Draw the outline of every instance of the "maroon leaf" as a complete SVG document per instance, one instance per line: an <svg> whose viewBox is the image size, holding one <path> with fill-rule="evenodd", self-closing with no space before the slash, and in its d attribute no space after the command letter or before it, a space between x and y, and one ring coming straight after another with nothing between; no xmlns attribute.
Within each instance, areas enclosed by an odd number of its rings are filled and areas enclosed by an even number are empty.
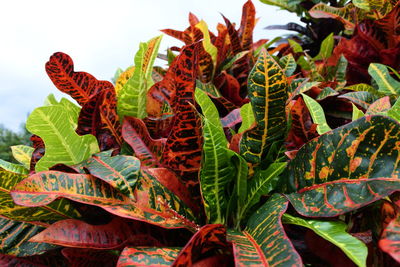
<svg viewBox="0 0 400 267"><path fill-rule="evenodd" d="M121 127L118 116L116 112L116 97L114 89L107 89L101 91L84 104L79 116L78 123L77 133L81 135L90 134L96 136L101 151L112 149L119 149L122 143L121 131Z"/></svg>
<svg viewBox="0 0 400 267"><path fill-rule="evenodd" d="M178 256L172 265L173 267L186 266L192 266L192 264L201 259L204 254L213 250L220 249L226 250L229 246L226 240L226 228L222 225L216 224L204 225L198 232L197 232L180 252Z"/></svg>
<svg viewBox="0 0 400 267"><path fill-rule="evenodd" d="M233 76L223 71L214 79L215 86L218 88L223 97L224 97L235 105L240 106L244 104L244 100L240 95L240 85L237 79Z"/></svg>
<svg viewBox="0 0 400 267"><path fill-rule="evenodd" d="M112 267L116 266L118 260L118 256L109 251L105 251L101 250L101 251L89 249L64 248L61 252L64 257L68 260L68 266L71 267L94 266L108 267Z"/></svg>
<svg viewBox="0 0 400 267"><path fill-rule="evenodd" d="M93 76L85 72L74 72L74 65L72 59L68 55L61 52L57 52L52 55L46 65L46 72L56 87L61 91L68 94L73 98L81 105L83 105L89 101L91 97L95 96L99 92L107 89L114 90L114 86L108 81L99 81Z"/></svg>

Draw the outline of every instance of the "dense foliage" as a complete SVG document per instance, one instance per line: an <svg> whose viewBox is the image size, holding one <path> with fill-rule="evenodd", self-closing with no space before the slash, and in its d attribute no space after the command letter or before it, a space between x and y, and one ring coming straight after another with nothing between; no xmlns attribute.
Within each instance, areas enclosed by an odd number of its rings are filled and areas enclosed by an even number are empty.
<svg viewBox="0 0 400 267"><path fill-rule="evenodd" d="M167 68L153 66L159 50L161 35L141 44L132 67L117 71L114 82L100 81L88 73L75 71L72 59L62 52L54 53L46 64L46 72L56 87L76 100L76 104L64 98L59 101L50 94L45 105L34 110L25 124L31 134L32 147L20 146L12 152L19 164L0 161L0 266L260 266L393 266L400 263L400 74L400 6L394 1L326 1L316 4L312 1L262 0L298 14L307 25L285 25L299 33L287 38L253 41L253 30L256 24L255 8L250 0L244 4L242 19L239 27L223 16L224 24L218 24L216 33L210 32L205 22L189 13L189 27L182 31L167 29L161 31L185 43L182 47L173 47L166 52Z"/></svg>

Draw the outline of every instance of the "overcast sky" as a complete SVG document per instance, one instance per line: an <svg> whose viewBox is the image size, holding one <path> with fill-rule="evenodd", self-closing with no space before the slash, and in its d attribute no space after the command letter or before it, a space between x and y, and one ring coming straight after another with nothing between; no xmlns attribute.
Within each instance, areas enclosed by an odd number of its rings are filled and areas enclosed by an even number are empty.
<svg viewBox="0 0 400 267"><path fill-rule="evenodd" d="M59 98L64 95L54 87L44 70L45 63L54 52L61 51L70 55L74 61L76 71L86 71L101 80L110 80L118 67L125 68L133 63L134 55L138 48L139 42L148 40L161 34L160 29L168 28L183 30L189 25L187 19L189 10L207 22L211 31L216 32L215 27L217 23L223 21L220 12L239 26L242 6L247 1L243 0L89 0L71 0L67 1L51 0L21 0L17 1L0 1L0 100L0 124L17 131L21 123L25 121L29 112L41 105L48 94L53 93ZM261 28L270 25L298 21L297 17L285 11L263 4L257 0L253 0L260 20L255 30L255 40L274 37L283 33L282 31L268 31ZM161 44L160 52L164 52L168 46L182 46L181 42L165 35Z"/></svg>

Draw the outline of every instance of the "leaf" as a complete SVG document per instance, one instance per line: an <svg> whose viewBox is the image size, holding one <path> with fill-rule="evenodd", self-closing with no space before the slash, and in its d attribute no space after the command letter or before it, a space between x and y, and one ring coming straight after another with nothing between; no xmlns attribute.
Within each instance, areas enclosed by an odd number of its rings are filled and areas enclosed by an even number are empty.
<svg viewBox="0 0 400 267"><path fill-rule="evenodd" d="M226 240L226 230L224 226L219 224L208 224L199 229L192 237L182 250L179 253L179 254L171 266L172 267L178 267L193 266L194 263L208 252L217 249L226 249L229 245Z"/></svg>
<svg viewBox="0 0 400 267"><path fill-rule="evenodd" d="M98 145L95 137L91 135L79 136L75 131L70 124L66 123L64 119L68 117L68 113L60 106L43 106L45 107L36 108L30 115L27 121L26 128L32 133L41 137L45 143L46 151L44 156L36 163L36 172L47 170L54 165L59 164L74 165L90 157L94 153L99 151Z"/></svg>
<svg viewBox="0 0 400 267"><path fill-rule="evenodd" d="M226 187L233 178L235 169L231 162L226 149L228 144L219 118L218 111L206 93L201 90L197 89L195 93L195 97L197 102L200 106L204 115L203 124L203 159L200 174L200 184L206 213L209 223L224 223L226 219L225 217L228 201L229 200L225 193Z"/></svg>
<svg viewBox="0 0 400 267"><path fill-rule="evenodd" d="M299 43L294 40L290 39L288 39L288 41L294 53L299 53L303 52L303 49Z"/></svg>
<svg viewBox="0 0 400 267"><path fill-rule="evenodd" d="M317 100L322 100L327 98L333 96L339 95L339 93L335 90L330 87L326 87L320 92L322 93L319 93L316 99Z"/></svg>
<svg viewBox="0 0 400 267"><path fill-rule="evenodd" d="M75 72L73 62L71 58L66 54L61 52L57 52L52 55L49 60L46 64L46 71L48 75L56 87L61 91L68 94L73 98L81 105L83 105L88 102L90 98L97 94L99 92L103 90L109 89L114 90L113 86L110 82L106 81L100 81L91 75L85 72Z"/></svg>
<svg viewBox="0 0 400 267"><path fill-rule="evenodd" d="M366 115L387 115L387 111L390 110L391 106L390 99L388 95L377 100L369 106L369 107L366 112Z"/></svg>
<svg viewBox="0 0 400 267"><path fill-rule="evenodd" d="M296 13L300 12L301 8L300 5L301 1L299 0L290 1L286 0L259 0L263 3L270 5L274 5L287 10L291 12L296 12Z"/></svg>
<svg viewBox="0 0 400 267"><path fill-rule="evenodd" d="M279 62L282 67L284 71L285 76L289 77L290 76L294 73L297 67L297 63L292 54L289 54L280 58Z"/></svg>
<svg viewBox="0 0 400 267"><path fill-rule="evenodd" d="M87 170L92 175L106 182L123 194L134 200L135 199L134 192L135 185L140 176L140 161L136 158L132 156L118 155L111 157L110 151L96 153L86 161L74 166L74 169L79 169L81 174L85 174Z"/></svg>
<svg viewBox="0 0 400 267"><path fill-rule="evenodd" d="M357 106L352 103L353 110L352 113L352 121L354 121L364 116L364 113L360 110L357 108Z"/></svg>
<svg viewBox="0 0 400 267"><path fill-rule="evenodd" d="M239 30L239 35L241 46L243 50L250 50L252 46L253 42L253 32L256 22L256 16L255 18L256 11L254 5L251 0L249 0L243 5L241 22Z"/></svg>
<svg viewBox="0 0 400 267"><path fill-rule="evenodd" d="M118 116L116 112L116 96L114 90L103 90L93 97L85 104L83 106L79 116L77 133L80 135L91 134L96 136L101 151L112 149L119 150L122 144L121 127Z"/></svg>
<svg viewBox="0 0 400 267"><path fill-rule="evenodd" d="M333 49L334 45L334 40L333 33L331 33L322 41L321 45L320 50L316 57L314 57L314 60L327 60L332 54Z"/></svg>
<svg viewBox="0 0 400 267"><path fill-rule="evenodd" d="M29 239L36 234L44 230L47 225L34 222L31 223L27 222L18 222L10 219L6 217L0 215L0 240L2 241L0 245L0 253L15 256L21 257L42 254L47 251L57 248L56 246L50 244L29 242Z"/></svg>
<svg viewBox="0 0 400 267"><path fill-rule="evenodd" d="M336 81L340 83L339 84L340 86L344 86L346 83L346 75L347 71L348 63L347 59L342 55L341 55L337 64L335 75ZM336 88L337 91L340 88Z"/></svg>
<svg viewBox="0 0 400 267"><path fill-rule="evenodd" d="M17 174L0 169L0 214L12 220L25 221L54 221L69 218L79 218L80 214L76 210L72 204L67 200L63 199L46 206L35 208L29 208L22 206L16 205L11 197L10 192L13 188L13 187L26 178L26 175Z"/></svg>
<svg viewBox="0 0 400 267"><path fill-rule="evenodd" d="M118 97L123 87L131 77L132 77L135 70L135 66L131 66L126 69L127 70L121 72L115 81L115 91L117 95Z"/></svg>
<svg viewBox="0 0 400 267"><path fill-rule="evenodd" d="M221 67L221 72L225 70L227 70L231 68L235 63L244 57L250 52L248 51L243 51L236 54L225 64Z"/></svg>
<svg viewBox="0 0 400 267"><path fill-rule="evenodd" d="M236 109L235 109L226 115L225 117L221 118L221 123L223 127L233 128L238 124L242 122L242 118L240 113L240 109L238 108Z"/></svg>
<svg viewBox="0 0 400 267"><path fill-rule="evenodd" d="M130 116L139 118L143 118L147 116L147 113L145 108L146 104L146 93L154 83L152 77L153 65L158 52L162 37L163 36L158 36L145 43L140 43L138 51L135 56L135 68L133 74L118 93L118 102L117 106L118 114L122 119L125 116Z"/></svg>
<svg viewBox="0 0 400 267"><path fill-rule="evenodd" d="M368 72L377 83L379 87L379 92L384 94L387 95L400 95L400 82L391 77L387 68L385 65L376 63L371 63L368 68Z"/></svg>
<svg viewBox="0 0 400 267"><path fill-rule="evenodd" d="M281 139L284 133L282 129L286 127L285 104L287 97L287 84L286 79L281 68L268 53L266 50L262 50L258 59L249 76L248 83L248 92L256 122L256 126L244 132L240 144L240 153L248 162L255 163L259 163L273 141Z"/></svg>
<svg viewBox="0 0 400 267"><path fill-rule="evenodd" d="M156 167L161 165L160 161L163 149L165 145L166 138L154 139L151 137L144 122L139 119L131 117L126 117L123 124L122 131L122 135L125 141L131 146L135 153L135 156L140 159L141 165L151 167Z"/></svg>
<svg viewBox="0 0 400 267"><path fill-rule="evenodd" d="M177 256L181 248L177 248L165 247L161 248L153 247L125 247L120 256L118 262L117 267L138 266L157 266L161 267L165 266L166 267L171 265Z"/></svg>
<svg viewBox="0 0 400 267"><path fill-rule="evenodd" d="M301 94L306 105L309 111L314 123L317 124L317 131L320 135L325 133L329 131L331 131L331 129L327 123L326 120L323 108L319 105L319 103L310 97L302 93Z"/></svg>
<svg viewBox="0 0 400 267"><path fill-rule="evenodd" d="M400 263L400 228L399 215L397 218L392 220L389 224L383 231L381 237L379 241L379 248L390 255L399 263Z"/></svg>
<svg viewBox="0 0 400 267"><path fill-rule="evenodd" d="M292 193L286 195L294 207L301 215L311 217L332 217L360 208L368 204L383 198L395 191L400 189L400 167L398 163L400 158L399 148L400 140L398 133L400 129L400 124L387 117L377 116L367 116L345 125L310 141L298 151L295 158L288 164L286 176L282 181L287 181L287 191Z"/></svg>
<svg viewBox="0 0 400 267"><path fill-rule="evenodd" d="M275 194L259 209L250 218L244 231L240 232L235 230L228 231L228 240L233 243L233 251L236 266L303 266L301 259L286 234L282 225L281 220L282 214L287 210L288 203L283 196Z"/></svg>
<svg viewBox="0 0 400 267"><path fill-rule="evenodd" d="M349 100L353 103L358 105L364 109L367 110L370 105L371 104L379 98L369 92L360 91L358 92L353 92L347 93L343 95L337 96L340 98L344 98Z"/></svg>
<svg viewBox="0 0 400 267"><path fill-rule="evenodd" d="M293 224L308 228L310 229L323 238L339 247L357 266L366 266L368 251L367 246L361 241L355 237L350 234L346 232L347 225L341 221L327 221L304 219L297 217L292 216L288 214L284 214L282 217L283 224Z"/></svg>
<svg viewBox="0 0 400 267"><path fill-rule="evenodd" d="M242 133L242 132L246 131L252 127L255 122L255 119L251 103L245 103L240 109L240 114L242 119L242 123L238 131L238 133Z"/></svg>
<svg viewBox="0 0 400 267"><path fill-rule="evenodd" d="M183 228L188 227L191 229L196 228L194 223L184 217L186 215L190 215L185 208L185 205L153 179L150 175L144 175L142 179L137 184L135 193L137 201L133 201L103 181L87 174L73 174L54 171L48 171L35 174L25 179L15 186L11 194L15 203L25 206L32 207L47 205L60 197L66 198L86 204L98 206L113 214L122 217L146 222L166 228ZM180 214L180 209L184 210L184 215ZM178 211L172 210L178 206Z"/></svg>
<svg viewBox="0 0 400 267"><path fill-rule="evenodd" d="M11 146L12 153L14 158L19 162L27 169L31 168L30 167L30 162L32 154L34 150L33 148L28 146L22 145L14 145L16 146Z"/></svg>
<svg viewBox="0 0 400 267"><path fill-rule="evenodd" d="M73 128L76 129L80 111L81 111L81 108L67 99L66 98L62 98L59 102L57 101L53 94L50 94L46 100L45 102L45 106L60 106L64 108L64 109L68 114L68 119Z"/></svg>
<svg viewBox="0 0 400 267"><path fill-rule="evenodd" d="M101 250L70 248L63 248L61 251L63 258L66 258L68 261L68 266L93 266L112 267L116 266L118 259L118 255L116 255L115 251L109 250ZM51 266L57 266L56 264Z"/></svg>
<svg viewBox="0 0 400 267"><path fill-rule="evenodd" d="M388 110L387 115L396 120L399 122L400 122L400 98L397 99L397 100L390 110Z"/></svg>
<svg viewBox="0 0 400 267"><path fill-rule="evenodd" d="M238 207L238 220L239 222L243 220L245 216L247 216L252 207L258 203L259 203L261 197L266 195L274 189L277 182L277 179L284 170L286 166L286 163L273 163L265 170L261 170L257 171L254 175L248 182L247 189L247 194L244 203Z"/></svg>
<svg viewBox="0 0 400 267"><path fill-rule="evenodd" d="M4 170L18 174L28 174L29 172L30 171L23 166L18 164L8 162L1 159L0 160L0 168L4 169Z"/></svg>
<svg viewBox="0 0 400 267"><path fill-rule="evenodd" d="M104 225L92 225L79 220L68 219L70 220L64 220L54 223L44 230L34 236L29 240L30 242L45 243L63 246L66 247L84 248L103 249L109 249L118 248L122 246L132 238L133 233L129 226L121 220L115 219L109 223Z"/></svg>
<svg viewBox="0 0 400 267"><path fill-rule="evenodd" d="M200 29L203 34L203 38L202 42L204 50L211 56L213 68L213 73L215 72L217 61L217 55L218 51L216 47L213 45L211 41L209 32L208 27L205 21L203 20L201 20L195 27L199 29Z"/></svg>

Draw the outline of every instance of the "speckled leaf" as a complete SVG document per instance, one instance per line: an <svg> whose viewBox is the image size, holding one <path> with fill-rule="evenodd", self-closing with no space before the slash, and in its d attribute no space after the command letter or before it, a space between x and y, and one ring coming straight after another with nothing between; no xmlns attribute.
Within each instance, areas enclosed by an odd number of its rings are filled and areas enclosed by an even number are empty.
<svg viewBox="0 0 400 267"><path fill-rule="evenodd" d="M347 224L341 221L325 221L305 219L297 217L292 216L288 214L283 214L282 220L284 224L293 224L308 228L310 229L323 238L339 247L356 265L361 267L365 267L367 261L368 249L366 245L361 241L355 237L350 234L346 232Z"/></svg>
<svg viewBox="0 0 400 267"><path fill-rule="evenodd" d="M379 94L377 90L375 88L368 84L362 83L358 84L356 84L344 87L343 89L359 92L363 92L362 91L371 93L372 94Z"/></svg>
<svg viewBox="0 0 400 267"><path fill-rule="evenodd" d="M48 171L35 174L25 179L15 186L11 194L16 204L32 207L47 205L60 197L66 198L86 204L98 206L115 215L127 218L146 222L168 228L196 228L196 225L183 216L188 214L184 204L158 183L149 175L144 175L142 179L137 183L135 195L137 201L133 201L103 181L87 174L73 174L54 171ZM179 214L180 210L184 210L184 215ZM177 207L178 211L173 210Z"/></svg>
<svg viewBox="0 0 400 267"><path fill-rule="evenodd" d="M242 122L242 118L240 113L240 109L238 108L236 109L235 109L226 115L225 117L221 118L221 122L223 127L233 128L238 124Z"/></svg>
<svg viewBox="0 0 400 267"><path fill-rule="evenodd" d="M212 78L215 71L217 62L217 55L218 51L217 47L215 47L211 41L209 32L208 27L205 21L201 20L195 27L199 29L200 29L203 34L203 38L202 42L204 50L211 56L212 63L211 61L210 64L212 67L213 71L211 76Z"/></svg>
<svg viewBox="0 0 400 267"><path fill-rule="evenodd" d="M218 224L208 224L199 229L180 252L176 259L170 267L182 267L191 266L209 251L216 249L226 249L229 245L226 239L226 231L225 226Z"/></svg>
<svg viewBox="0 0 400 267"><path fill-rule="evenodd" d="M46 71L52 81L57 88L61 91L68 94L73 98L81 105L83 105L88 102L90 98L97 94L99 92L106 89L110 89L114 90L114 86L110 82L106 81L100 81L91 75L85 72L75 72L73 62L71 58L66 54L61 52L57 52L52 55L49 60L46 64Z"/></svg>
<svg viewBox="0 0 400 267"><path fill-rule="evenodd" d="M130 198L134 200L134 191L135 185L140 176L140 167L141 165L140 160L132 156L122 155L118 155L111 157L110 151L96 153L86 161L74 166L75 169L79 169L81 173L85 173L86 169L90 174L106 182L119 191Z"/></svg>
<svg viewBox="0 0 400 267"><path fill-rule="evenodd" d="M30 167L30 162L32 154L34 150L34 148L28 146L22 145L18 145L14 146L11 146L12 153L14 158L19 162L27 169L31 168Z"/></svg>
<svg viewBox="0 0 400 267"><path fill-rule="evenodd" d="M0 214L14 220L23 221L52 221L80 217L80 214L75 209L69 201L65 199L56 201L46 206L33 208L29 208L22 206L16 205L11 197L10 192L14 186L27 177L26 176L10 172L0 169Z"/></svg>
<svg viewBox="0 0 400 267"><path fill-rule="evenodd" d="M389 224L383 231L381 238L379 241L379 246L382 250L390 255L399 263L400 263L400 218L398 215L398 217L392 220Z"/></svg>
<svg viewBox="0 0 400 267"><path fill-rule="evenodd" d="M387 95L400 95L400 82L391 77L387 68L385 65L376 63L371 63L368 68L368 72L373 78L377 83L379 87L379 92L384 94Z"/></svg>
<svg viewBox="0 0 400 267"><path fill-rule="evenodd" d="M22 165L8 162L1 159L0 160L0 168L1 168L10 172L11 172L19 174L27 174L29 173L29 169L27 169Z"/></svg>
<svg viewBox="0 0 400 267"><path fill-rule="evenodd" d="M309 142L300 149L294 159L289 162L286 174L287 190L294 193L286 195L292 204L301 215L313 217L317 216L324 217L336 216L359 208L385 197L395 191L400 189L400 138L398 134L400 130L400 124L388 117L376 116L367 116L333 130Z"/></svg>
<svg viewBox="0 0 400 267"><path fill-rule="evenodd" d="M255 163L259 163L267 151L272 142L281 139L284 133L282 130L286 127L285 105L287 98L287 83L285 75L280 67L264 48L261 53L249 76L248 85L249 96L256 122L256 126L244 132L240 144L240 153L248 162Z"/></svg>
<svg viewBox="0 0 400 267"><path fill-rule="evenodd" d="M314 123L317 124L317 131L320 135L325 133L331 130L329 126L326 121L325 114L323 109L319 103L310 97L302 93L303 94L301 94L306 105L309 111L311 116Z"/></svg>
<svg viewBox="0 0 400 267"><path fill-rule="evenodd" d="M228 231L228 240L233 243L233 251L235 259L235 266L303 266L302 261L285 232L281 220L282 215L286 210L288 205L288 201L280 195L275 194L258 210L251 216L244 231L240 232L235 230Z"/></svg>
<svg viewBox="0 0 400 267"><path fill-rule="evenodd" d="M92 135L79 136L71 124L67 123L65 119L69 116L63 107L59 106L43 106L45 107L36 108L30 115L27 121L26 128L32 133L39 136L43 139L46 149L45 154L36 164L36 171L40 171L47 170L54 165L62 163L68 165L76 164L88 158L94 153L98 152L99 150L96 138Z"/></svg>
<svg viewBox="0 0 400 267"><path fill-rule="evenodd" d="M370 105L365 114L368 115L387 115L387 111L390 110L391 106L390 100L389 96L386 96L379 99Z"/></svg>
<svg viewBox="0 0 400 267"><path fill-rule="evenodd" d="M130 117L126 117L123 124L122 131L122 135L124 139L131 147L134 151L136 157L140 159L140 161L143 166L154 167L160 166L160 161L163 149L167 138L153 139L149 133L145 123L141 120L137 118Z"/></svg>
<svg viewBox="0 0 400 267"><path fill-rule="evenodd" d="M135 66L133 74L118 93L118 115L122 118L125 116L130 116L139 118L143 118L147 116L145 105L146 107L146 94L148 90L154 83L152 77L152 71L154 62L161 42L162 36L158 36L145 43L140 43L138 51L135 56Z"/></svg>
<svg viewBox="0 0 400 267"><path fill-rule="evenodd" d="M339 98L343 98L347 99L353 103L358 105L364 109L367 110L370 105L375 101L379 98L378 97L372 93L364 91L355 91L357 92L352 92L339 96Z"/></svg>
<svg viewBox="0 0 400 267"><path fill-rule="evenodd" d="M292 76L295 71L297 67L297 63L292 54L289 54L280 58L279 62L284 71L284 73L287 77Z"/></svg>
<svg viewBox="0 0 400 267"><path fill-rule="evenodd" d="M248 0L243 6L242 11L242 15L240 27L238 32L241 44L242 49L245 50L249 50L252 48L253 40L253 32L256 22L256 11L254 5L251 0Z"/></svg>
<svg viewBox="0 0 400 267"><path fill-rule="evenodd" d="M400 122L400 98L398 98L394 105L392 107L387 113L388 116L393 117L391 118L398 120L396 121Z"/></svg>
<svg viewBox="0 0 400 267"><path fill-rule="evenodd" d="M47 251L57 248L58 247L50 244L29 242L29 240L31 237L45 229L49 225L42 223L30 222L20 222L12 220L6 217L0 215L0 253L21 257L41 254Z"/></svg>
<svg viewBox="0 0 400 267"><path fill-rule="evenodd" d="M117 267L140 266L150 266L167 267L171 265L177 257L179 252L182 248L173 248L165 247L161 248L153 247L125 247L120 256L118 262Z"/></svg>
<svg viewBox="0 0 400 267"><path fill-rule="evenodd" d="M339 94L338 92L330 87L326 87L320 92L322 93L319 93L316 99L317 100L322 100L327 98L328 97L335 96Z"/></svg>

